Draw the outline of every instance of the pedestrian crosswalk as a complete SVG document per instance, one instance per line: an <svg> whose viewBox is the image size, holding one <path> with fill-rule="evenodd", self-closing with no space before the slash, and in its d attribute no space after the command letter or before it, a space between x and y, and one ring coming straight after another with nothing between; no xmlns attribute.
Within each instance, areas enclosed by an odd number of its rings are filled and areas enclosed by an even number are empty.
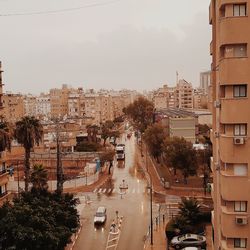
<svg viewBox="0 0 250 250"><path fill-rule="evenodd" d="M118 188L97 188L93 190L93 193L100 194L109 194L113 193L113 194L115 193L120 194L121 192L125 192L127 194L138 194L149 193L150 191L151 190L144 189L130 188L132 189L121 190Z"/></svg>

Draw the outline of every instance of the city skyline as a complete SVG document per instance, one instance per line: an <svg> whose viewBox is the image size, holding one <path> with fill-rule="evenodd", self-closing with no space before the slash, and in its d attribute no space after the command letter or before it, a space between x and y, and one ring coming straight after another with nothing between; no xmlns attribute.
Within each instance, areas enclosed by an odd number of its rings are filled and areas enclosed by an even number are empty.
<svg viewBox="0 0 250 250"><path fill-rule="evenodd" d="M76 11L42 15L12 16L1 16L5 14L12 14L51 10L58 10L72 7L83 6L94 3L93 1L76 1L70 4L66 1L50 3L46 1L41 4L26 0L21 5L16 1L0 1L1 31L4 38L1 43L0 52L4 73L3 78L5 85L5 91L37 94L41 92L47 91L51 88L58 88L63 84L67 84L73 87L78 87L99 89L103 88L116 90L127 88L135 89L140 91L158 88L163 84L175 85L176 71L178 71L180 76L195 86L199 86L199 72L209 70L210 61L209 52L210 28L207 23L209 1L202 1L192 0L187 3L183 0L167 3L159 0L153 4L149 1L127 1L123 0L111 2L95 1L103 5ZM198 39L192 39L195 35L203 33ZM178 16L173 10L178 9ZM183 8L177 8L181 4Z"/></svg>

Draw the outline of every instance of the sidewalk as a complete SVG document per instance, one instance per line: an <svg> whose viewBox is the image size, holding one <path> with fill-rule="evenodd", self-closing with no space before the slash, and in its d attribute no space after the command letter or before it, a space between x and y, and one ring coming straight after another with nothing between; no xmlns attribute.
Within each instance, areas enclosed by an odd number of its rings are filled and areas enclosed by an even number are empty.
<svg viewBox="0 0 250 250"><path fill-rule="evenodd" d="M70 188L64 188L64 192L74 193L85 192L92 192L94 189L99 188L105 184L108 180L112 178L112 172L109 176L108 171L108 170L103 171L105 172L100 173L99 178L98 180L90 185L88 185Z"/></svg>
<svg viewBox="0 0 250 250"><path fill-rule="evenodd" d="M202 198L208 198L212 196L208 195L204 196L203 189L201 188L195 188L187 186L185 187L171 187L167 189L163 187L163 184L161 183L161 179L154 165L153 161L149 155L146 156L145 150L143 153L144 156L142 158L139 146L136 143L136 161L140 167L144 168L144 172L148 172L151 177L152 183L153 188L154 192L163 195L174 195L182 197L186 196L190 196Z"/></svg>
<svg viewBox="0 0 250 250"><path fill-rule="evenodd" d="M162 224L158 226L157 227L153 232L153 245L151 245L151 239L149 234L149 236L145 244L144 249L147 250L166 250L167 242L166 244L165 229L165 225Z"/></svg>

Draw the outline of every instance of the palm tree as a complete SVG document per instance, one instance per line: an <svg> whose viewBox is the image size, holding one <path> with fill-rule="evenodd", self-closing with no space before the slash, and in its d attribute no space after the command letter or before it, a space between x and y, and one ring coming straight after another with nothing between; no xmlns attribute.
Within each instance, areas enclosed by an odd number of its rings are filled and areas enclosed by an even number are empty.
<svg viewBox="0 0 250 250"><path fill-rule="evenodd" d="M39 145L39 143L42 139L43 133L43 129L41 124L39 120L34 117L26 116L21 119L21 120L16 122L16 127L14 132L14 136L20 144L24 146L25 152L25 189L26 193L28 191L28 187L30 176L30 156L31 150L34 146L35 144Z"/></svg>
<svg viewBox="0 0 250 250"><path fill-rule="evenodd" d="M31 177L30 179L33 186L33 189L41 191L43 190L47 190L48 188L48 182L47 184L48 179L47 170L43 168L44 167L40 164L36 164L35 166L34 164L33 172L31 173Z"/></svg>
<svg viewBox="0 0 250 250"><path fill-rule="evenodd" d="M179 216L183 218L186 222L186 224L188 224L195 225L199 220L200 215L201 213L200 209L200 205L196 198L183 198L181 203L179 205Z"/></svg>
<svg viewBox="0 0 250 250"><path fill-rule="evenodd" d="M11 146L11 141L12 139L8 123L6 122L1 121L0 124L0 152L5 151L3 150L8 149L10 152Z"/></svg>

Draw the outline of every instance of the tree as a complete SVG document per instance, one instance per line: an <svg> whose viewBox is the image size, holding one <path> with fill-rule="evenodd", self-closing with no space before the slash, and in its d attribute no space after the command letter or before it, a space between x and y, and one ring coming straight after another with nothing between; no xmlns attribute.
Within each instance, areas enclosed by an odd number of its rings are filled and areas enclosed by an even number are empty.
<svg viewBox="0 0 250 250"><path fill-rule="evenodd" d="M94 142L97 143L97 136L99 128L97 125L89 125L87 128L88 137L88 141L90 142Z"/></svg>
<svg viewBox="0 0 250 250"><path fill-rule="evenodd" d="M152 124L153 120L154 108L154 106L152 102L143 97L139 97L138 99L131 104L127 106L127 107L123 109L123 112L133 120L134 124L135 127L142 133L145 131L148 126Z"/></svg>
<svg viewBox="0 0 250 250"><path fill-rule="evenodd" d="M11 143L12 137L10 132L9 125L7 122L2 121L1 123L0 121L0 152L5 151L3 150L8 149L10 152L11 147Z"/></svg>
<svg viewBox="0 0 250 250"><path fill-rule="evenodd" d="M109 171L109 175L111 171L111 167L113 166L113 162L112 164L114 158L115 152L114 150L108 150L106 151L105 151L100 154L100 159L101 165L102 167L105 163L106 162L110 162Z"/></svg>
<svg viewBox="0 0 250 250"><path fill-rule="evenodd" d="M111 135L109 136L114 138L114 146L116 143L117 138L119 138L121 133L120 134L119 130L112 130L112 132L111 130L109 134Z"/></svg>
<svg viewBox="0 0 250 250"><path fill-rule="evenodd" d="M174 137L172 138L167 138L164 142L164 153L166 158L167 164L173 168L175 168L174 169L176 175L176 170L178 169L182 172L184 179L184 183L187 183L187 178L191 175L195 175L198 167L198 164L195 150L193 149L192 144L191 142L187 142L184 138Z"/></svg>
<svg viewBox="0 0 250 250"><path fill-rule="evenodd" d="M186 221L188 224L192 224L194 225L199 222L199 217L201 213L200 209L200 205L196 198L183 198L180 204L179 205L179 216L183 217Z"/></svg>
<svg viewBox="0 0 250 250"><path fill-rule="evenodd" d="M38 190L47 190L48 186L47 181L48 181L48 177L47 170L45 170L41 164L36 164L38 165L34 165L33 172L31 174L31 182L33 187L31 188Z"/></svg>
<svg viewBox="0 0 250 250"><path fill-rule="evenodd" d="M105 147L106 141L110 136L110 130L108 126L105 125L107 124L102 124L101 129L101 137L103 140L103 147L104 145Z"/></svg>
<svg viewBox="0 0 250 250"><path fill-rule="evenodd" d="M212 149L210 145L208 143L205 148L201 150L197 150L197 155L199 162L202 166L203 176L203 183L204 193L206 196L207 186L207 185L211 170L210 167L210 158L212 155Z"/></svg>
<svg viewBox="0 0 250 250"><path fill-rule="evenodd" d="M20 198L15 198L13 204L7 203L0 209L0 243L1 249L10 249L43 250L45 249L50 250L63 250L70 241L72 234L76 232L79 226L79 215L77 214L76 205L79 201L70 194L65 194L51 193L44 191L38 194L35 190L30 192L22 193Z"/></svg>
<svg viewBox="0 0 250 250"><path fill-rule="evenodd" d="M22 144L25 150L25 190L27 193L28 189L29 182L30 176L30 156L31 150L34 146L35 144L39 145L39 143L42 139L43 133L43 129L38 119L28 116L24 116L21 120L16 122L16 127L14 133L14 137L17 139L18 143Z"/></svg>
<svg viewBox="0 0 250 250"><path fill-rule="evenodd" d="M148 127L145 132L144 137L145 140L149 149L150 153L159 161L159 155L160 157L163 151L163 144L164 140L167 136L166 132L164 130L163 126L159 124L153 124L153 125Z"/></svg>
<svg viewBox="0 0 250 250"><path fill-rule="evenodd" d="M104 141L103 144L104 147L106 143L106 141L107 139L113 137L114 137L114 144L116 140L120 135L120 132L117 130L113 130L115 123L109 120L107 121L103 124L101 126L101 136Z"/></svg>

